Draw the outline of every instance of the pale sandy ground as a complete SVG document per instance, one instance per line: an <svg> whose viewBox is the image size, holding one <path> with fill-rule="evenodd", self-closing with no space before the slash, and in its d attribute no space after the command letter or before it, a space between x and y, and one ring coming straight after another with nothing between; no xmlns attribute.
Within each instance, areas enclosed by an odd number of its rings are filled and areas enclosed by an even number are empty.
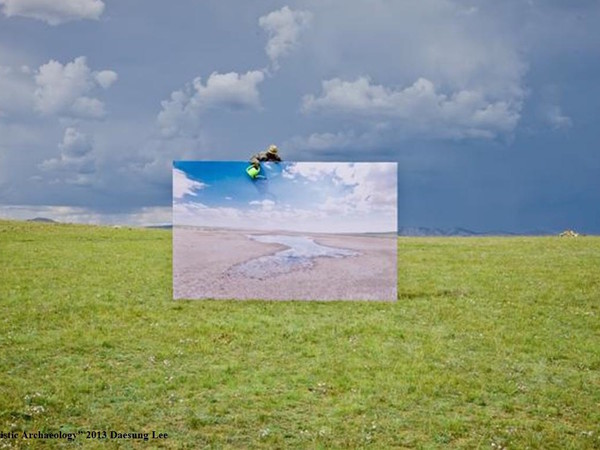
<svg viewBox="0 0 600 450"><path fill-rule="evenodd" d="M392 301L397 299L397 240L395 236L381 237L283 232L276 231L270 232L243 230L209 229L173 227L173 294L175 299L257 299L280 300L371 300ZM319 244L358 251L361 255L342 258L315 258L312 268L297 270L262 280L231 273L230 268L235 265L262 256L270 255L289 247L278 244L263 243L252 240L246 236L263 234L298 235L311 237Z"/></svg>

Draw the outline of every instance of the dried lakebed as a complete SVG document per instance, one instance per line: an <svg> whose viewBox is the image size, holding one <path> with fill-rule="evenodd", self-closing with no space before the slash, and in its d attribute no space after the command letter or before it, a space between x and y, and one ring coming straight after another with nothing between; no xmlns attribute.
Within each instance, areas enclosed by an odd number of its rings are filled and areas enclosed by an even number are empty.
<svg viewBox="0 0 600 450"><path fill-rule="evenodd" d="M289 248L270 255L259 257L234 266L230 269L231 273L257 279L265 279L274 276L312 267L315 259L320 257L341 258L361 255L356 251L317 244L313 239L303 236L273 235L251 235L247 238L260 242L285 245Z"/></svg>
<svg viewBox="0 0 600 450"><path fill-rule="evenodd" d="M398 266L397 261L397 238L392 236L283 232L277 230L269 231L220 229L204 229L197 227L175 227L173 231L173 299L320 300L372 300L395 301L397 297Z"/></svg>

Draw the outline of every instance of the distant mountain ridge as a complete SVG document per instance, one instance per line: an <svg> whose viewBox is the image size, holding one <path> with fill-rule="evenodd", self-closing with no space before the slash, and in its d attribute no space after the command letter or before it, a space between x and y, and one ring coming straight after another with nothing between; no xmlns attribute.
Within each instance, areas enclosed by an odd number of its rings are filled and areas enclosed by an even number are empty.
<svg viewBox="0 0 600 450"><path fill-rule="evenodd" d="M58 223L54 220L49 218L41 217L36 217L32 219L27 220L30 222L34 222L51 223Z"/></svg>
<svg viewBox="0 0 600 450"><path fill-rule="evenodd" d="M172 224L163 224L161 225L149 225L144 227L144 228L157 229L163 229L170 230L173 228Z"/></svg>
<svg viewBox="0 0 600 450"><path fill-rule="evenodd" d="M534 230L523 232L491 231L480 232L461 227L444 228L417 226L402 226L398 228L398 236L417 237L457 237L480 236L540 236L555 235L559 232L544 230ZM159 224L157 225L150 225L142 226L142 228L172 230L173 224ZM30 222L49 223L60 223L52 219L44 217L37 217L26 220ZM120 227L118 224L114 227Z"/></svg>
<svg viewBox="0 0 600 450"><path fill-rule="evenodd" d="M429 236L433 237L438 236L507 236L539 236L557 234L544 230L534 230L521 233L501 231L493 231L481 232L470 230L465 228L457 227L446 229L440 228L418 227L399 227L398 232L398 236Z"/></svg>

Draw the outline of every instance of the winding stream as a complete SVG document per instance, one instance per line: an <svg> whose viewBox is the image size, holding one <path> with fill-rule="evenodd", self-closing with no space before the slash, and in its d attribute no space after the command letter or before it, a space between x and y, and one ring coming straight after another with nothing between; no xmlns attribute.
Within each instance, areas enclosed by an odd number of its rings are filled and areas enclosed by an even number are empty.
<svg viewBox="0 0 600 450"><path fill-rule="evenodd" d="M256 236L247 236L253 240L265 243L275 243L284 245L290 248L278 252L272 255L262 256L234 266L230 270L234 273L243 275L250 278L263 279L301 269L310 268L314 263L314 258L321 257L340 258L359 255L360 253L346 249L326 246L315 243L313 239L302 236L272 235L260 235Z"/></svg>

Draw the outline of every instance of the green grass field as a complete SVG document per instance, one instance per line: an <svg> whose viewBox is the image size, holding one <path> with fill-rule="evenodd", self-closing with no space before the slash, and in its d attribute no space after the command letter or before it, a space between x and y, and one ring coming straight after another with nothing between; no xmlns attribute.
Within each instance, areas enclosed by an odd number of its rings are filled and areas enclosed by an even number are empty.
<svg viewBox="0 0 600 450"><path fill-rule="evenodd" d="M600 448L600 238L400 238L398 244L398 303L304 302L173 301L171 282L171 235L170 231L0 221L0 433L103 431L168 433L162 440L111 439L95 440L81 434L70 444L66 440L0 439L0 448L366 448L571 449Z"/></svg>

